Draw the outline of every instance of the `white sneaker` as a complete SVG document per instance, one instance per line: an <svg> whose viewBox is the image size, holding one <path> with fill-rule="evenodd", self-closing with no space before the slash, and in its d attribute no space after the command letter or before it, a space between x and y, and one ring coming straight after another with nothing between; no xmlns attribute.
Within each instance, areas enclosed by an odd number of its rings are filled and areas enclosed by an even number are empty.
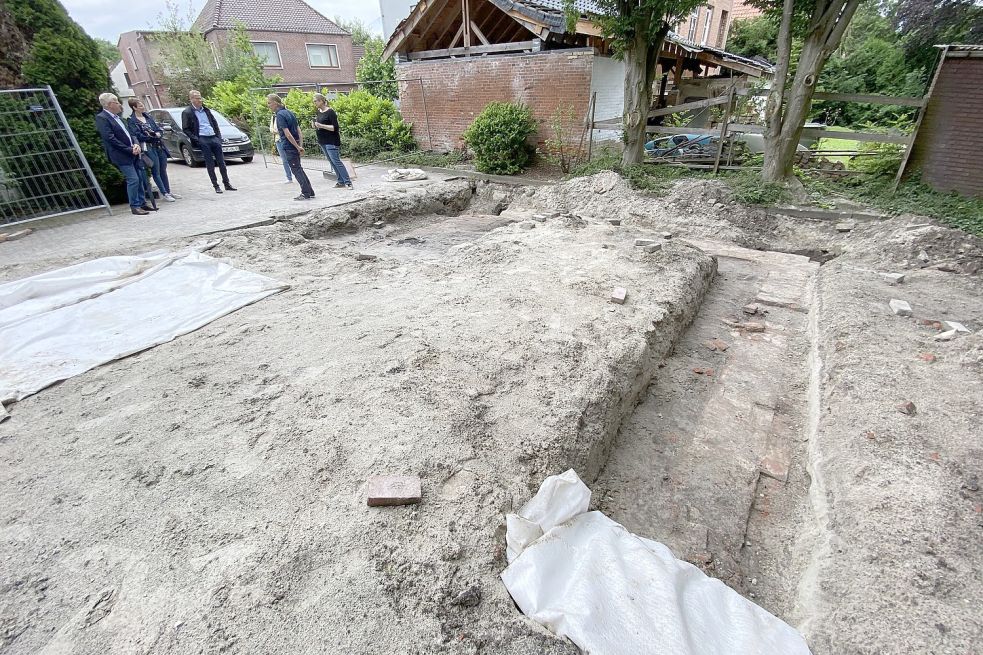
<svg viewBox="0 0 983 655"><path fill-rule="evenodd" d="M173 193L167 194L167 195L174 199L181 199L182 197L183 196Z"/></svg>
<svg viewBox="0 0 983 655"><path fill-rule="evenodd" d="M168 202L174 202L177 200L170 194L164 194L163 199Z"/></svg>
<svg viewBox="0 0 983 655"><path fill-rule="evenodd" d="M283 183L284 184L292 184L293 182L293 180L289 179L285 179Z"/></svg>

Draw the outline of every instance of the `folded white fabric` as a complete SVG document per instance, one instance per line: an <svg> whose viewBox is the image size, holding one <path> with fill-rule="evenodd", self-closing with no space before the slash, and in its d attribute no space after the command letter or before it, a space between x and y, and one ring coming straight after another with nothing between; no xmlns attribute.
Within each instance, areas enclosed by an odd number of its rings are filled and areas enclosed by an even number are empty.
<svg viewBox="0 0 983 655"><path fill-rule="evenodd" d="M428 177L426 173L420 169L403 169L397 168L395 169L390 169L384 179L391 182L402 181L409 181L426 180Z"/></svg>
<svg viewBox="0 0 983 655"><path fill-rule="evenodd" d="M523 613L580 647L584 652L611 655L810 655L805 640L795 629L689 563L676 559L665 545L636 536L600 512L586 512L591 493L572 469L562 475L546 478L538 494L515 515L507 516L508 566L501 576L508 590Z"/></svg>

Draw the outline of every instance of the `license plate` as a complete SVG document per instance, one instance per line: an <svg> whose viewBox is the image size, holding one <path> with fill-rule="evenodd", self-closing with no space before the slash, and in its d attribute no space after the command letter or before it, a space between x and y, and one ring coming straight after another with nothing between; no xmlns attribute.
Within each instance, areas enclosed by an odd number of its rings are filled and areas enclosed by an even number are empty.
<svg viewBox="0 0 983 655"><path fill-rule="evenodd" d="M223 152L229 153L232 152L236 152L240 149L236 146L227 146L222 148Z"/></svg>

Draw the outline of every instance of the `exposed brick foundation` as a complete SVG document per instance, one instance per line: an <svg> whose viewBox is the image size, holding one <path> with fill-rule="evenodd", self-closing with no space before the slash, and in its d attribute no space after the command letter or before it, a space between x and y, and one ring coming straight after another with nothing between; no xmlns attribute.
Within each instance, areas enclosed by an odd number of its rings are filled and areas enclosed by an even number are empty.
<svg viewBox="0 0 983 655"><path fill-rule="evenodd" d="M408 81L400 84L401 110L404 119L413 123L414 135L422 148L430 149L432 136L432 150L446 150L464 147L461 135L488 103L495 101L522 102L531 107L540 127L537 137L539 144L551 136L550 117L559 108L572 108L574 119L565 125L566 139L575 145L580 141L588 108L591 84L593 53L587 50L567 50L519 55L504 55L402 63L397 66L397 76L403 80L422 79L422 91L425 96L426 112L419 82ZM429 134L426 126L429 115Z"/></svg>
<svg viewBox="0 0 983 655"><path fill-rule="evenodd" d="M983 58L946 58L937 80L915 144L908 170L914 172L920 168L924 182L943 192L953 190L965 195L983 197Z"/></svg>

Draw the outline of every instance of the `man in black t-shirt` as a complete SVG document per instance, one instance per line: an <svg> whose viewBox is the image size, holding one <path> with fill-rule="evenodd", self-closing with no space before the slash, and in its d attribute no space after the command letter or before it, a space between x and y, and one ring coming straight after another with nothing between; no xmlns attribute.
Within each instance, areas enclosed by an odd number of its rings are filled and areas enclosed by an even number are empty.
<svg viewBox="0 0 983 655"><path fill-rule="evenodd" d="M317 110L316 117L312 122L312 126L316 129L318 143L335 171L337 179L336 188L343 188L354 189L345 166L340 157L340 129L336 113L329 105L325 97L319 93L314 93L314 102Z"/></svg>

